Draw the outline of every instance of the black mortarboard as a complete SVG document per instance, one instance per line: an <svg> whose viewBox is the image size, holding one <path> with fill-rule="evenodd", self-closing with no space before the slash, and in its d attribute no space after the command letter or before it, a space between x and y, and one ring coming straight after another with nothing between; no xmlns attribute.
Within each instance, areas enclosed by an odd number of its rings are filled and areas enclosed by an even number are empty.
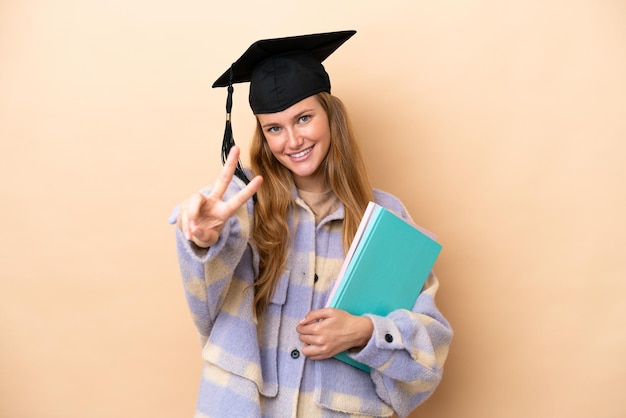
<svg viewBox="0 0 626 418"><path fill-rule="evenodd" d="M346 41L357 32L353 30L260 40L252 44L238 60L234 62L228 70L214 82L213 87L228 87L226 128L222 148L222 162L234 144L230 119L232 104L233 83L250 82L249 102L254 114L272 113L279 112L308 97L321 92L330 92L331 87L329 77L321 63ZM248 181L239 165L235 174L247 183Z"/></svg>

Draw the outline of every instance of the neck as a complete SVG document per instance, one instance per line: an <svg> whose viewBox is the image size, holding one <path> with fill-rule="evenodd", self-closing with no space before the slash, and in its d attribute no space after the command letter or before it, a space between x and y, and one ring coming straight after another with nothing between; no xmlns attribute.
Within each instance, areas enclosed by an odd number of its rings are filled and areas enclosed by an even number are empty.
<svg viewBox="0 0 626 418"><path fill-rule="evenodd" d="M326 181L323 175L316 174L312 176L302 177L293 176L294 183L297 189L302 190L307 192L322 193L329 191L330 187Z"/></svg>

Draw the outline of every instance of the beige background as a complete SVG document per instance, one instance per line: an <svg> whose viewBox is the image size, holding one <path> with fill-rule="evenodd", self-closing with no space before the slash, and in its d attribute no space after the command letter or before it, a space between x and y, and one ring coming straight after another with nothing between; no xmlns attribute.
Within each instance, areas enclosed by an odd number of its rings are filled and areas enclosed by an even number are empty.
<svg viewBox="0 0 626 418"><path fill-rule="evenodd" d="M171 228L166 221L173 205L214 178L219 168L219 142L223 131L224 93L209 86L254 39L353 28L360 32L326 63L337 93L351 109L375 185L401 197L417 222L438 233L444 249L436 268L442 282L439 303L457 331L444 379L436 394L412 416L445 418L588 417L626 417L626 288L625 275L626 3L620 0L396 1L237 2L117 0L0 1L0 182L2 237L0 246L0 416L10 418L191 417L200 369L200 352L179 281ZM235 138L245 148L253 125L247 102L247 86L237 86L235 93Z"/></svg>

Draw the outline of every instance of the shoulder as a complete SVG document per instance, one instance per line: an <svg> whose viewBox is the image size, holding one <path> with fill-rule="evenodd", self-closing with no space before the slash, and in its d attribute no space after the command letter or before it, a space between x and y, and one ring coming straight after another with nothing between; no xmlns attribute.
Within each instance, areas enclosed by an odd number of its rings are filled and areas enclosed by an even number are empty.
<svg viewBox="0 0 626 418"><path fill-rule="evenodd" d="M395 213L401 217L406 219L410 219L410 216L404 205L399 198L392 194L378 189L373 189L374 194L375 202L376 203L391 211Z"/></svg>
<svg viewBox="0 0 626 418"><path fill-rule="evenodd" d="M389 210L413 225L427 235L436 240L437 235L425 228L417 224L413 219L399 198L390 193L375 189L374 191L375 202L381 206Z"/></svg>

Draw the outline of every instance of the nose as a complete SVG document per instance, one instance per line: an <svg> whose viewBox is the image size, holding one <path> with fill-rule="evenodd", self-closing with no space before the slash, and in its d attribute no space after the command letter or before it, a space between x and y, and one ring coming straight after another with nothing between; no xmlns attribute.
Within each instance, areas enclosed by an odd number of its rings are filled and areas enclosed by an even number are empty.
<svg viewBox="0 0 626 418"><path fill-rule="evenodd" d="M300 134L296 129L289 129L288 132L288 143L291 148L295 149L299 149L300 147L303 143L303 138Z"/></svg>

